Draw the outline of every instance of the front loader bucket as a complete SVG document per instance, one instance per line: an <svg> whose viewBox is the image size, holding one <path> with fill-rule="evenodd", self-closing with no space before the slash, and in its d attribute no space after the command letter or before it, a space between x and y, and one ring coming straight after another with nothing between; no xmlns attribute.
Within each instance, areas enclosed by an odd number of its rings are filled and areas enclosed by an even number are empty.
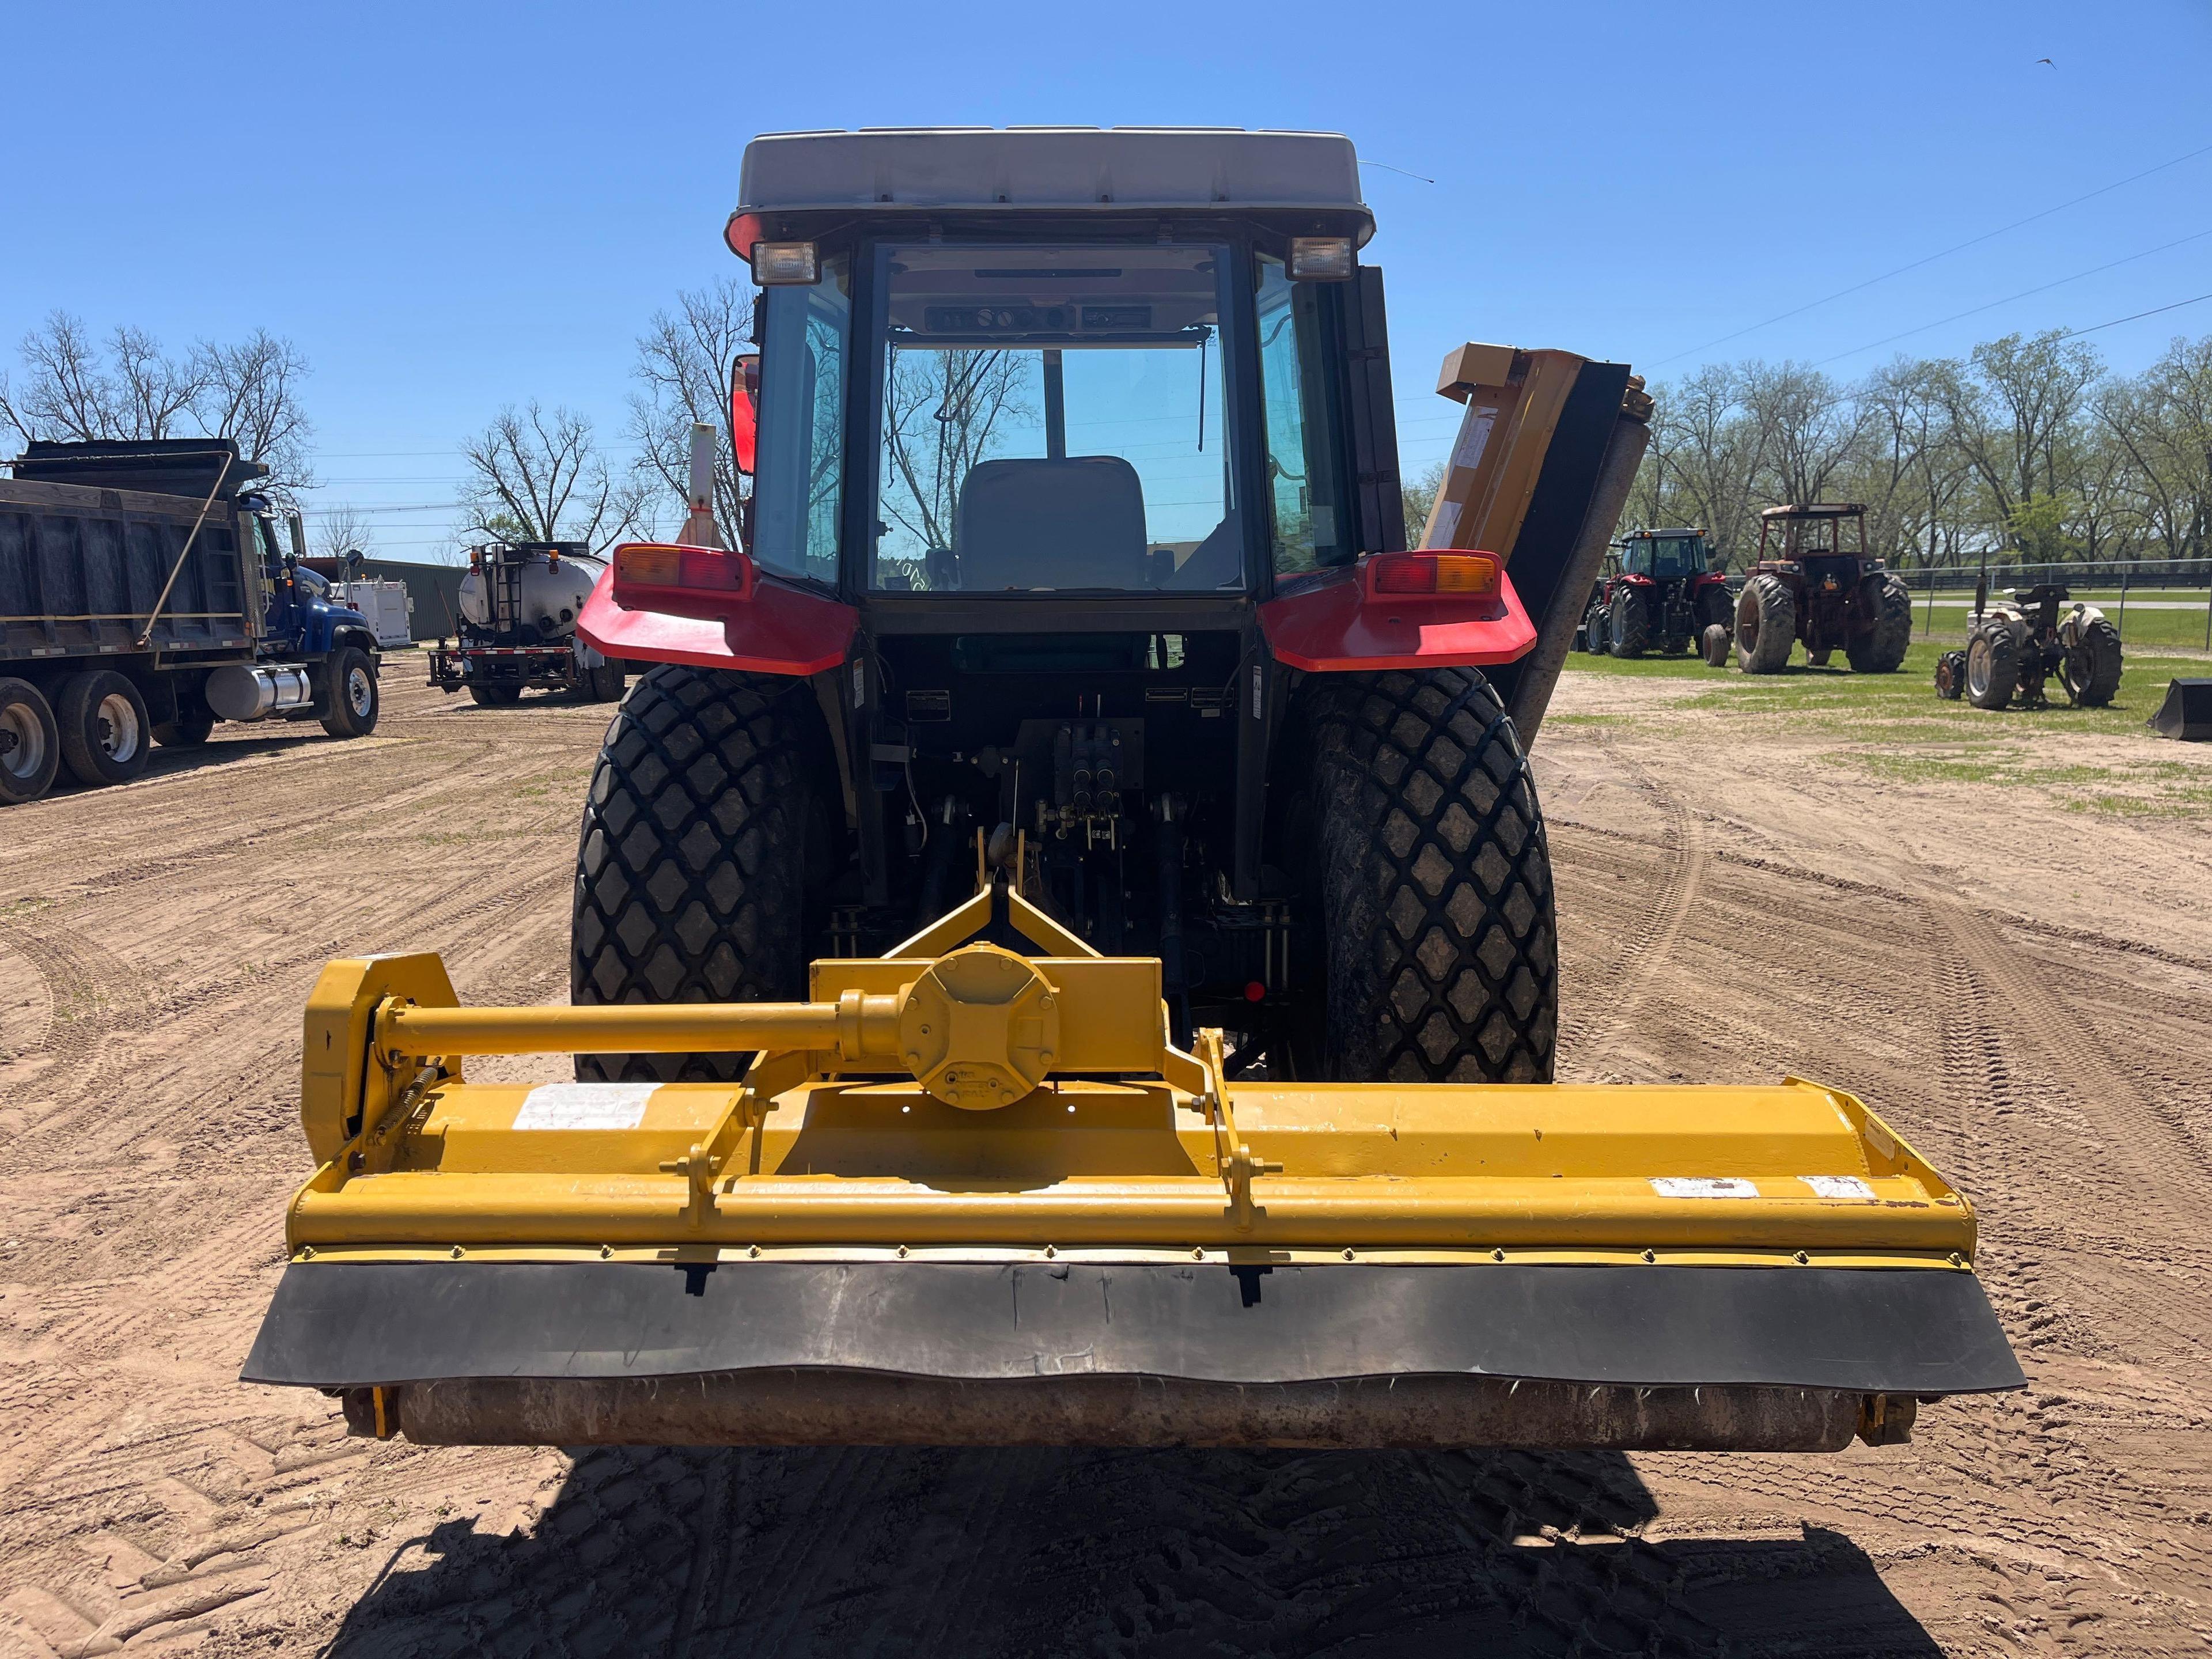
<svg viewBox="0 0 2212 1659"><path fill-rule="evenodd" d="M1797 1079L1765 1088L1226 1084L1212 1033L1186 1054L1169 1045L1155 961L1100 957L1014 896L987 894L886 959L817 963L809 1004L459 1010L432 957L333 963L310 1002L304 1120L323 1164L292 1201L289 1262L244 1376L339 1392L356 1431L436 1443L797 1443L1592 1447L1811 1450L1905 1438L1918 1401L2023 1383L1974 1274L1972 1206L1850 1095ZM744 1085L468 1084L464 1055L541 1051L758 1051ZM998 902L1046 955L959 945Z"/></svg>

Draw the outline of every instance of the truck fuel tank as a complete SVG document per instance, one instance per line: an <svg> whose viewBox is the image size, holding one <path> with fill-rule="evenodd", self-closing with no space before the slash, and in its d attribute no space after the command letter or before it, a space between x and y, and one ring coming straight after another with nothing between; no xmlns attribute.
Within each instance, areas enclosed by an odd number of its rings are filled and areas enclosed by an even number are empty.
<svg viewBox="0 0 2212 1659"><path fill-rule="evenodd" d="M219 666L209 674L204 694L210 708L224 721L248 722L310 704L313 693L307 669L302 665L255 665L233 664Z"/></svg>

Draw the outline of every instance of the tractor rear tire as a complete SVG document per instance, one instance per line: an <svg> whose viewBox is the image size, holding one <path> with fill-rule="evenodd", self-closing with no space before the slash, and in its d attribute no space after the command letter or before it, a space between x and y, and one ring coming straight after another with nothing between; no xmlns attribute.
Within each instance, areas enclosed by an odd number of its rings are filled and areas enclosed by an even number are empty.
<svg viewBox="0 0 2212 1659"><path fill-rule="evenodd" d="M575 1005L805 1000L812 946L809 901L827 861L827 804L817 771L829 744L806 682L662 664L636 682L608 730L593 773L580 835L572 912L571 992ZM582 1081L729 1081L742 1074L746 1054L579 1054L575 1075Z"/></svg>
<svg viewBox="0 0 2212 1659"><path fill-rule="evenodd" d="M1632 659L1642 655L1650 646L1650 609L1638 592L1624 585L1615 592L1609 607L1607 631L1611 654L1618 659Z"/></svg>
<svg viewBox="0 0 2212 1659"><path fill-rule="evenodd" d="M1549 1081L1553 1074L1559 986L1553 891L1541 811L1517 735L1496 693L1476 670L1314 676L1300 694L1311 763L1292 854L1309 898L1301 929L1324 971L1292 1042L1299 1076L1364 1081Z"/></svg>
<svg viewBox="0 0 2212 1659"><path fill-rule="evenodd" d="M1705 664L1713 667L1725 667L1731 655L1732 643L1729 629L1723 623L1713 622L1706 624L1703 630L1700 644L1701 654Z"/></svg>
<svg viewBox="0 0 2212 1659"><path fill-rule="evenodd" d="M2123 671L2123 644L2117 627L2107 619L2100 618L2089 622L2078 643L2066 653L2061 670L2062 682L2071 702L2080 706L2101 707L2108 705L2118 690Z"/></svg>
<svg viewBox="0 0 2212 1659"><path fill-rule="evenodd" d="M2003 709L2010 703L2019 684L2017 641L2010 627L2002 622L1981 627L1970 639L1966 651L1966 682L1967 700L1977 708L1991 710Z"/></svg>
<svg viewBox="0 0 2212 1659"><path fill-rule="evenodd" d="M1757 574L1749 580L1739 598L1736 612L1735 644L1739 668L1745 673L1778 673L1785 667L1796 637L1796 619L1795 598L1788 586L1773 574Z"/></svg>
<svg viewBox="0 0 2212 1659"><path fill-rule="evenodd" d="M1601 654L1607 650L1609 629L1608 613L1601 598L1594 598L1585 613L1581 638L1581 647L1589 653Z"/></svg>
<svg viewBox="0 0 2212 1659"><path fill-rule="evenodd" d="M1866 673L1893 672L1902 666L1910 644L1912 623L1911 592L1902 580L1893 574L1884 573L1862 585L1876 589L1871 596L1874 616L1871 628L1845 648L1853 672Z"/></svg>

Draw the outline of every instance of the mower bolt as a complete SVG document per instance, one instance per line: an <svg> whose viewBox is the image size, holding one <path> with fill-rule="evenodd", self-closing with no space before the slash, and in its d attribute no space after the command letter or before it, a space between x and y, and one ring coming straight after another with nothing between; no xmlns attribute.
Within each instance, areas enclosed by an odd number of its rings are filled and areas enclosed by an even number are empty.
<svg viewBox="0 0 2212 1659"><path fill-rule="evenodd" d="M457 1243L451 1248L451 1255L453 1259L460 1259L464 1255L464 1248Z"/></svg>
<svg viewBox="0 0 2212 1659"><path fill-rule="evenodd" d="M1793 1260L1800 1265L1807 1265L1809 1261L1809 1255L1805 1251L1801 1249L1793 1253Z"/></svg>
<svg viewBox="0 0 2212 1659"><path fill-rule="evenodd" d="M1502 1262L1506 1260L1506 1254L1503 1248L1492 1248L1492 1257L1494 1261Z"/></svg>
<svg viewBox="0 0 2212 1659"><path fill-rule="evenodd" d="M905 1258L908 1254L908 1248L902 1244L896 1248L897 1257Z"/></svg>
<svg viewBox="0 0 2212 1659"><path fill-rule="evenodd" d="M1056 1247L1048 1244L1043 1248L1043 1255L1048 1259L1056 1256Z"/></svg>
<svg viewBox="0 0 2212 1659"><path fill-rule="evenodd" d="M748 1256L753 1258L757 1258L761 1254L760 1247L756 1244L748 1247Z"/></svg>
<svg viewBox="0 0 2212 1659"><path fill-rule="evenodd" d="M599 1255L603 1260L611 1258L612 1251L611 1245L602 1244L599 1250Z"/></svg>
<svg viewBox="0 0 2212 1659"><path fill-rule="evenodd" d="M1355 1254L1352 1249L1346 1248L1342 1250L1342 1258L1348 1262L1355 1260Z"/></svg>
<svg viewBox="0 0 2212 1659"><path fill-rule="evenodd" d="M1202 1261L1204 1253L1202 1248L1194 1247L1191 1252L1192 1259L1195 1261Z"/></svg>
<svg viewBox="0 0 2212 1659"><path fill-rule="evenodd" d="M1656 1252L1652 1249L1647 1248L1641 1252L1641 1259L1647 1263L1656 1262Z"/></svg>
<svg viewBox="0 0 2212 1659"><path fill-rule="evenodd" d="M314 1249L311 1244L301 1248L301 1259L306 1260L313 1259L314 1253Z"/></svg>
<svg viewBox="0 0 2212 1659"><path fill-rule="evenodd" d="M1963 1267L1966 1265L1966 1259L1962 1254L1957 1251L1954 1251L1949 1254L1948 1259L1951 1264L1955 1267Z"/></svg>

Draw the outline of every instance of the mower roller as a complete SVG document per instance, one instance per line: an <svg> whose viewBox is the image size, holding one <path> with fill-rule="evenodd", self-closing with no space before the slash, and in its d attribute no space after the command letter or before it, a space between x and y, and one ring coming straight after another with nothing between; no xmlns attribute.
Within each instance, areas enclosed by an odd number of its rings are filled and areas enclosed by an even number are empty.
<svg viewBox="0 0 2212 1659"><path fill-rule="evenodd" d="M1972 1209L1856 1099L1813 1081L1705 1089L1555 1085L1559 974L1548 843L1527 755L1636 474L1652 404L1625 364L1472 342L1446 356L1437 389L1464 410L1421 546L1406 545L1380 274L1356 257L1371 228L1350 144L1333 135L1060 129L805 134L755 141L726 239L763 284L756 343L732 373L733 456L755 478L736 546L624 545L579 616L579 635L636 675L594 767L577 848L568 1006L464 1009L434 956L333 963L309 1006L302 1115L316 1168L288 1214L289 1261L245 1375L337 1394L355 1431L424 1442L1820 1448L1903 1438L1919 1401L2022 1382L1975 1277ZM477 1055L573 1054L574 1083L472 1082Z"/></svg>

